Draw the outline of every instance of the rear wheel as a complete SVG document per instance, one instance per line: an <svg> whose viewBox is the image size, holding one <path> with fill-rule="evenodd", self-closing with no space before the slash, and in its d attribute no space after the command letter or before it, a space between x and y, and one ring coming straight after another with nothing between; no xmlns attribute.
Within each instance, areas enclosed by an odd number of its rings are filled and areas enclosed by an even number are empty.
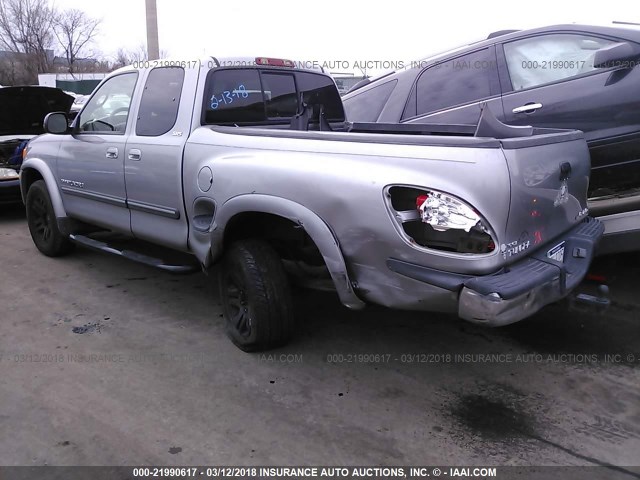
<svg viewBox="0 0 640 480"><path fill-rule="evenodd" d="M65 236L59 231L55 214L45 182L42 180L38 180L31 185L27 193L26 202L26 206L27 220L30 233L34 243L40 252L50 257L60 256L68 253L73 250L74 244Z"/></svg>
<svg viewBox="0 0 640 480"><path fill-rule="evenodd" d="M250 239L236 242L229 249L225 255L220 273L220 293L226 325L226 333L235 345L245 351L254 351L270 349L285 344L292 336L294 329L293 303L287 277L280 258L270 245L262 241Z"/></svg>

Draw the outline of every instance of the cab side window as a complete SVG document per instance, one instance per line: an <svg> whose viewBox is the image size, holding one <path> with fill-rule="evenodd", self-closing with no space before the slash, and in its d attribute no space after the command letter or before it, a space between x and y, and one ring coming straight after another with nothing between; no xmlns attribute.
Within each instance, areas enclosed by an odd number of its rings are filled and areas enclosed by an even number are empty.
<svg viewBox="0 0 640 480"><path fill-rule="evenodd" d="M429 67L419 77L415 90L416 114L421 115L456 106L471 103L491 96L491 80L496 68L495 60L493 60L487 49L455 58Z"/></svg>
<svg viewBox="0 0 640 480"><path fill-rule="evenodd" d="M551 34L528 38L504 44L504 51L513 89L517 91L542 85L561 81L596 70L594 66L594 57L597 50L612 45L613 41L590 36L575 34Z"/></svg>
<svg viewBox="0 0 640 480"><path fill-rule="evenodd" d="M165 134L174 126L176 121L184 79L184 69L179 67L162 67L151 70L144 87L136 124L136 136L159 136Z"/></svg>
<svg viewBox="0 0 640 480"><path fill-rule="evenodd" d="M103 134L116 134L123 135L126 129L131 101L137 78L137 72L132 72L112 77L103 84L87 103L80 116L77 124L80 132L99 132Z"/></svg>

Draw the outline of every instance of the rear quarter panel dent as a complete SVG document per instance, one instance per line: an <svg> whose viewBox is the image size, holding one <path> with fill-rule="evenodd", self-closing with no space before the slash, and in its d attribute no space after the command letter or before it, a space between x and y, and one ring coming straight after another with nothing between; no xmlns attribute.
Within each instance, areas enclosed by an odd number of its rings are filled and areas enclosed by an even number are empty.
<svg viewBox="0 0 640 480"><path fill-rule="evenodd" d="M329 226L317 215L305 207L290 200L275 196L259 194L247 194L233 197L223 204L215 220L211 235L211 260L215 262L222 254L222 249L224 241L225 227L235 215L250 212L268 213L286 218L302 226L315 243L323 257L343 304L351 308L361 308L365 305L355 294L352 288L345 260L340 249L339 244Z"/></svg>

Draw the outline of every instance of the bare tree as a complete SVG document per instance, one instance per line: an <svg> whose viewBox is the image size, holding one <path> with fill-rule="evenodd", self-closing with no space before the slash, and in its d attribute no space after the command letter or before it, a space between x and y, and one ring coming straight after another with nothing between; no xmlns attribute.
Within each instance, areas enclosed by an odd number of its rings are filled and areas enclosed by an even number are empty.
<svg viewBox="0 0 640 480"><path fill-rule="evenodd" d="M102 57L98 57L90 72L95 73L107 73L113 70L112 64L109 60Z"/></svg>
<svg viewBox="0 0 640 480"><path fill-rule="evenodd" d="M112 65L114 70L134 63L146 60L147 57L146 49L143 44L134 49L126 49L122 48L118 49L115 59Z"/></svg>
<svg viewBox="0 0 640 480"><path fill-rule="evenodd" d="M53 59L52 45L53 41L52 29L54 16L53 11L49 6L47 0L0 0L0 48L24 59L26 74L27 78L21 81L33 82L38 73L42 73L50 70Z"/></svg>
<svg viewBox="0 0 640 480"><path fill-rule="evenodd" d="M58 41L64 52L68 67L68 72L72 74L77 70L76 65L80 58L80 54L89 46L97 34L100 20L89 17L85 12L77 9L70 9L58 13L54 19L54 33Z"/></svg>
<svg viewBox="0 0 640 480"><path fill-rule="evenodd" d="M31 77L25 66L24 59L19 57L18 54L8 53L4 53L0 59L0 84L5 85L12 85L29 83Z"/></svg>
<svg viewBox="0 0 640 480"><path fill-rule="evenodd" d="M112 66L114 70L121 67L139 62L148 60L147 49L143 43L134 49L126 49L120 48L117 52ZM159 59L165 59L168 55L168 51L160 49Z"/></svg>
<svg viewBox="0 0 640 480"><path fill-rule="evenodd" d="M118 68L120 68L129 64L129 59L128 54L126 50L122 48L119 48L117 52L114 60L112 63L112 67L114 70Z"/></svg>

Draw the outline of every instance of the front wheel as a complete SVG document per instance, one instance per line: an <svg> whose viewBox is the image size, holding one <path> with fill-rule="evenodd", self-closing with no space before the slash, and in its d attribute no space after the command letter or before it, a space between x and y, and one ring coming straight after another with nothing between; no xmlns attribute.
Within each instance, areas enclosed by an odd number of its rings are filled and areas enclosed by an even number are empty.
<svg viewBox="0 0 640 480"><path fill-rule="evenodd" d="M267 350L284 344L293 336L294 324L293 303L286 273L280 258L270 245L262 241L252 239L235 242L225 254L220 272L220 293L226 325L226 333L235 345L245 351Z"/></svg>
<svg viewBox="0 0 640 480"><path fill-rule="evenodd" d="M27 193L26 202L26 210L28 227L34 243L40 252L50 257L60 256L70 252L73 249L74 245L68 238L62 234L58 228L57 221L46 185L43 180L38 180L31 185Z"/></svg>

